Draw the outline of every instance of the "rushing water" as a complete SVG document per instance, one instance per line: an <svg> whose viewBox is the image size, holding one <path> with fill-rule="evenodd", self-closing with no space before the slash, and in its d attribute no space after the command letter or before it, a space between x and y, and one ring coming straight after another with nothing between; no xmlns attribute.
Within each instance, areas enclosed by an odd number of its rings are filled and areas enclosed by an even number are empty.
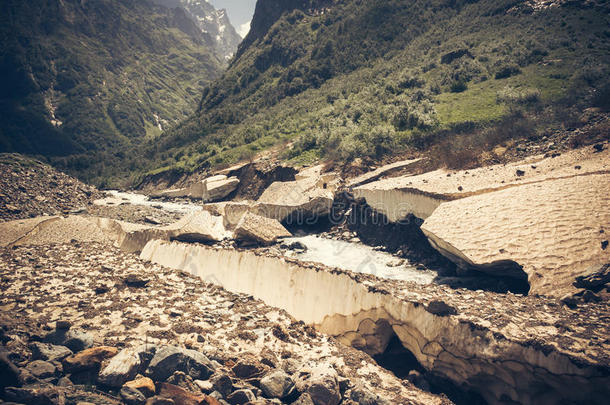
<svg viewBox="0 0 610 405"><path fill-rule="evenodd" d="M397 266L399 259L386 252L377 251L370 247L362 244L324 238L314 235L284 239L288 243L299 241L308 247L307 251L300 253L296 251L291 251L286 255L301 260L321 263L325 265L355 272L371 274L382 278L411 281L421 284L430 284L436 276L435 272L428 270L419 270L407 261Z"/></svg>
<svg viewBox="0 0 610 405"><path fill-rule="evenodd" d="M307 246L307 252L289 251L287 256L304 261L316 262L329 266L360 273L372 274L381 278L412 281L422 284L428 284L432 282L437 273L427 270L418 270L407 261L398 265L399 259L386 252L375 251L372 247L362 244L324 238L314 235L284 239L288 244L298 241ZM111 190L107 193L111 196L97 203L115 205L122 203L128 203L133 205L152 206L171 212L186 213L202 209L201 205L187 201L173 202L154 200L145 195Z"/></svg>

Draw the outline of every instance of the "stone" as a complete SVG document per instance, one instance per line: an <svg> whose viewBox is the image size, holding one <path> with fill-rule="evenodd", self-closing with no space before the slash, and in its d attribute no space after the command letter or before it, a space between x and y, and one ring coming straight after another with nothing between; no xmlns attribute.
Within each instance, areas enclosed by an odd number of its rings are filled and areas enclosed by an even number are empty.
<svg viewBox="0 0 610 405"><path fill-rule="evenodd" d="M350 398L354 401L359 405L390 405L389 402L361 387L357 387L352 389L351 393Z"/></svg>
<svg viewBox="0 0 610 405"><path fill-rule="evenodd" d="M65 403L65 397L55 386L44 384L39 385L33 385L21 388L13 387L7 387L4 391L4 397L6 400L21 404L30 405L59 405Z"/></svg>
<svg viewBox="0 0 610 405"><path fill-rule="evenodd" d="M195 380L194 382L201 391L207 394L213 393L214 389L212 382L208 380L204 381L205 380Z"/></svg>
<svg viewBox="0 0 610 405"><path fill-rule="evenodd" d="M427 311L435 315L442 317L452 315L457 315L457 310L453 307L440 300L432 300L426 308Z"/></svg>
<svg viewBox="0 0 610 405"><path fill-rule="evenodd" d="M118 349L114 347L104 346L87 349L65 358L62 363L64 368L64 371L68 373L73 373L92 369L99 368L103 360L113 357L118 353Z"/></svg>
<svg viewBox="0 0 610 405"><path fill-rule="evenodd" d="M121 398L122 398L126 405L142 405L146 403L146 398L143 393L136 389L128 386L123 386L119 393Z"/></svg>
<svg viewBox="0 0 610 405"><path fill-rule="evenodd" d="M275 219L268 218L250 213L246 213L242 218L238 224L234 232L234 238L241 241L254 242L263 245L270 245L278 240L276 239L293 236L280 222Z"/></svg>
<svg viewBox="0 0 610 405"><path fill-rule="evenodd" d="M50 343L56 345L68 347L72 352L79 352L92 347L93 345L93 337L88 333L72 329L68 330L55 330L44 337L43 342Z"/></svg>
<svg viewBox="0 0 610 405"><path fill-rule="evenodd" d="M98 380L100 384L112 387L121 387L128 381L132 380L136 375L141 365L141 360L137 353L131 348L124 349L113 357L109 363L102 370L99 375Z"/></svg>
<svg viewBox="0 0 610 405"><path fill-rule="evenodd" d="M201 391L194 381L192 377L188 375L181 371L176 371L165 381L168 383L185 389L188 391L196 393L200 393Z"/></svg>
<svg viewBox="0 0 610 405"><path fill-rule="evenodd" d="M29 372L35 377L40 379L44 379L55 376L57 372L57 367L53 364L47 361L39 360L35 360L27 364L26 369Z"/></svg>
<svg viewBox="0 0 610 405"><path fill-rule="evenodd" d="M146 372L154 381L165 381L176 371L181 371L189 375L195 379L206 379L214 372L214 364L204 355L194 350L185 349L173 346L165 346L158 349L152 359Z"/></svg>
<svg viewBox="0 0 610 405"><path fill-rule="evenodd" d="M150 280L143 276L138 274L132 273L130 273L124 277L124 283L129 287L138 288L142 288L146 287Z"/></svg>
<svg viewBox="0 0 610 405"><path fill-rule="evenodd" d="M294 382L290 376L282 371L274 371L261 379L260 383L260 387L266 397L283 399L291 394L295 386Z"/></svg>
<svg viewBox="0 0 610 405"><path fill-rule="evenodd" d="M151 378L145 377L141 377L134 380L126 382L122 387L128 387L139 390L144 396L149 397L153 396L156 392L156 388Z"/></svg>
<svg viewBox="0 0 610 405"><path fill-rule="evenodd" d="M315 405L311 397L308 393L303 393L303 394L299 396L299 397L296 401L291 404L293 405Z"/></svg>
<svg viewBox="0 0 610 405"><path fill-rule="evenodd" d="M64 320L60 320L56 322L56 329L59 330L68 330L70 329L72 325L70 321Z"/></svg>
<svg viewBox="0 0 610 405"><path fill-rule="evenodd" d="M207 398L203 393L196 394L188 391L183 388L164 382L159 384L158 389L158 396L172 399L176 405L199 405Z"/></svg>
<svg viewBox="0 0 610 405"><path fill-rule="evenodd" d="M148 398L145 405L175 405L175 403L172 399L158 396L153 396L155 397Z"/></svg>
<svg viewBox="0 0 610 405"><path fill-rule="evenodd" d="M0 393L3 388L11 386L20 386L20 378L19 380L20 373L19 369L14 365L5 352L0 352Z"/></svg>
<svg viewBox="0 0 610 405"><path fill-rule="evenodd" d="M240 182L237 177L232 177L228 178L224 175L220 175L207 178L201 182L201 197L204 202L209 202L218 201L224 199L236 189Z"/></svg>
<svg viewBox="0 0 610 405"><path fill-rule="evenodd" d="M323 181L324 176L316 175L304 176L295 181L283 182L274 182L265 190L251 210L255 214L277 220L281 222L287 221L296 224L306 221L312 221L325 216L329 215L334 199L334 193L329 189L322 186L328 182Z"/></svg>
<svg viewBox="0 0 610 405"><path fill-rule="evenodd" d="M215 374L210 378L210 382L212 385L212 391L216 391L220 393L224 397L228 396L233 390L233 381L228 375L224 374Z"/></svg>
<svg viewBox="0 0 610 405"><path fill-rule="evenodd" d="M226 399L229 404L234 405L241 405L255 400L256 398L254 394L251 390L247 389L239 389L229 395Z"/></svg>
<svg viewBox="0 0 610 405"><path fill-rule="evenodd" d="M266 365L272 368L277 368L279 364L279 361L275 353L267 347L264 347L260 354L261 362L261 363Z"/></svg>
<svg viewBox="0 0 610 405"><path fill-rule="evenodd" d="M236 377L244 379L252 378L261 376L265 370L264 366L251 356L246 356L240 360L231 368Z"/></svg>
<svg viewBox="0 0 610 405"><path fill-rule="evenodd" d="M164 228L169 231L171 239L187 242L218 242L230 236L224 227L222 218L213 216L207 211L196 211L186 215L175 223Z"/></svg>
<svg viewBox="0 0 610 405"><path fill-rule="evenodd" d="M55 345L47 343L34 342L29 345L32 354L32 358L36 360L57 361L61 361L66 357L73 354L71 350L64 346Z"/></svg>
<svg viewBox="0 0 610 405"><path fill-rule="evenodd" d="M338 405L341 401L342 397L340 391L337 372L331 367L327 365L320 365L311 370L311 372L305 380L299 382L299 391L307 392L315 405Z"/></svg>

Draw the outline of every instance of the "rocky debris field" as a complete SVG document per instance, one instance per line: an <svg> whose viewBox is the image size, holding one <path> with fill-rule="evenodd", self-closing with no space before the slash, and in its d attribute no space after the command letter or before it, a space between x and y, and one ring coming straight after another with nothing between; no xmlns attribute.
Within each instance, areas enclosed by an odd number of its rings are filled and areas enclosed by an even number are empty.
<svg viewBox="0 0 610 405"><path fill-rule="evenodd" d="M0 278L2 294L0 298L0 386L2 400L25 404L247 404L415 404L449 404L450 400L420 390L382 369L366 354L338 343L285 313L249 296L231 293L183 273L147 263L106 244L73 242L66 244L4 248L0 250Z"/></svg>
<svg viewBox="0 0 610 405"><path fill-rule="evenodd" d="M15 154L0 154L0 221L29 218L44 215L53 215L65 213L84 211L92 201L103 196L94 187L89 186L38 161Z"/></svg>

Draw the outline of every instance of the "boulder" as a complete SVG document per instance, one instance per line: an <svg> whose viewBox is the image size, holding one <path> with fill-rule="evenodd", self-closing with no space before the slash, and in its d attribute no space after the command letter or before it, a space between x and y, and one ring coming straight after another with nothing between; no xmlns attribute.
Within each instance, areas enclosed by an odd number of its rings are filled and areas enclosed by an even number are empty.
<svg viewBox="0 0 610 405"><path fill-rule="evenodd" d="M168 398L173 400L175 405L198 405L202 404L206 397L203 393L196 394L188 391L180 387L167 383L160 383L158 386L158 396Z"/></svg>
<svg viewBox="0 0 610 405"><path fill-rule="evenodd" d="M123 386L119 393L121 398L126 405L144 405L146 402L146 397L138 390L134 388L127 386Z"/></svg>
<svg viewBox="0 0 610 405"><path fill-rule="evenodd" d="M202 192L201 197L204 202L210 202L224 199L236 189L240 182L236 177L227 178L224 174L211 177L207 178L201 183L201 190Z"/></svg>
<svg viewBox="0 0 610 405"><path fill-rule="evenodd" d="M27 364L26 369L31 374L35 377L39 379L43 379L55 376L57 372L57 367L53 364L47 361L41 360L35 360Z"/></svg>
<svg viewBox="0 0 610 405"><path fill-rule="evenodd" d="M266 397L282 399L288 396L292 393L295 386L294 382L290 376L281 370L278 370L266 375L260 382L260 387Z"/></svg>
<svg viewBox="0 0 610 405"><path fill-rule="evenodd" d="M65 396L61 393L59 389L51 385L45 384L33 385L21 388L13 387L9 387L5 388L4 397L6 400L20 404L29 405L56 405L65 403Z"/></svg>
<svg viewBox="0 0 610 405"><path fill-rule="evenodd" d="M254 356L246 355L241 358L232 368L232 370L236 377L244 379L259 377L266 371L266 367L257 360Z"/></svg>
<svg viewBox="0 0 610 405"><path fill-rule="evenodd" d="M156 388L151 378L145 377L141 377L134 380L126 382L122 387L128 387L139 390L144 396L149 397L154 395L156 391Z"/></svg>
<svg viewBox="0 0 610 405"><path fill-rule="evenodd" d="M292 236L290 232L283 227L280 222L274 219L264 217L250 213L246 213L238 224L234 232L234 238L241 241L254 242L263 245L269 245L274 243L279 238L288 237Z"/></svg>
<svg viewBox="0 0 610 405"><path fill-rule="evenodd" d="M228 375L224 374L215 374L210 378L210 382L212 385L212 390L220 393L224 397L228 396L233 390L233 384L232 380Z"/></svg>
<svg viewBox="0 0 610 405"><path fill-rule="evenodd" d="M291 405L315 405L311 397L308 393L304 393L299 396L299 398Z"/></svg>
<svg viewBox="0 0 610 405"><path fill-rule="evenodd" d="M299 391L308 393L315 405L337 405L341 402L342 398L339 385L337 372L329 365L323 364L299 374L303 376L296 381L297 388Z"/></svg>
<svg viewBox="0 0 610 405"><path fill-rule="evenodd" d="M98 378L98 382L104 385L112 387L121 387L128 381L132 380L136 375L141 364L138 354L132 348L123 349L123 350L113 357L109 363L101 371Z"/></svg>
<svg viewBox="0 0 610 405"><path fill-rule="evenodd" d="M368 391L361 387L356 387L351 392L350 398L354 401L359 405L389 405L389 402L382 398Z"/></svg>
<svg viewBox="0 0 610 405"><path fill-rule="evenodd" d="M208 211L201 211L191 212L177 222L165 228L170 232L170 238L187 242L218 242L230 236L225 229L221 218L212 216Z"/></svg>
<svg viewBox="0 0 610 405"><path fill-rule="evenodd" d="M66 357L74 353L68 348L64 346L55 345L47 343L33 342L29 346L32 353L32 357L34 360L57 361L61 361Z"/></svg>
<svg viewBox="0 0 610 405"><path fill-rule="evenodd" d="M19 380L20 372L18 368L14 365L5 352L0 352L0 391L1 393L3 388L11 386L19 386L20 384Z"/></svg>
<svg viewBox="0 0 610 405"><path fill-rule="evenodd" d="M238 202L230 201L225 201L223 202L204 204L203 209L209 212L213 215L222 217L225 228L230 229L235 228L245 214L249 211L252 204L251 202L243 201Z"/></svg>
<svg viewBox="0 0 610 405"><path fill-rule="evenodd" d="M65 358L62 363L64 368L64 371L68 373L73 373L92 369L99 368L103 360L113 357L118 354L118 349L114 347L104 346L87 349Z"/></svg>
<svg viewBox="0 0 610 405"><path fill-rule="evenodd" d="M68 347L72 352L78 352L93 347L93 337L88 333L72 329L68 330L62 329L57 329L44 337L42 341L55 345Z"/></svg>
<svg viewBox="0 0 610 405"><path fill-rule="evenodd" d="M229 395L226 399L229 404L234 405L240 405L248 403L255 400L256 398L254 394L251 390L247 389L239 389Z"/></svg>
<svg viewBox="0 0 610 405"><path fill-rule="evenodd" d="M329 214L333 203L334 194L329 190L316 187L309 178L304 180L289 182L276 182L270 185L261 196L251 210L255 214L278 220L281 222L288 220L293 223L297 221L314 221Z"/></svg>
<svg viewBox="0 0 610 405"><path fill-rule="evenodd" d="M165 381L176 371L181 371L189 375L194 379L206 379L214 372L214 366L210 360L204 355L194 350L185 349L173 346L166 346L158 349L152 359L146 372L154 381Z"/></svg>

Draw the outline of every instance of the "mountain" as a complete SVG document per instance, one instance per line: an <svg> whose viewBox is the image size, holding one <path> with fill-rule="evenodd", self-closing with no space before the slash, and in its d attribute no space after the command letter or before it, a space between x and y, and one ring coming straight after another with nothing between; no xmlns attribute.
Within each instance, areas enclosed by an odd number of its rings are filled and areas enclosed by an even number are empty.
<svg viewBox="0 0 610 405"><path fill-rule="evenodd" d="M209 34L211 38L215 41L215 48L222 59L227 61L231 59L235 53L239 44L242 39L238 34L228 18L227 13L225 9L217 10L209 3L205 0L151 0L155 3L170 8L182 7L187 13L187 14L203 32Z"/></svg>
<svg viewBox="0 0 610 405"><path fill-rule="evenodd" d="M163 139L142 151L150 163L142 168L159 172L170 168L191 171L243 159L274 145L282 145L283 158L299 164L327 158L345 162L358 157L382 158L407 151L440 149L444 153L466 153L482 144L487 149L515 137L543 138L545 133L579 126L579 117L588 107L607 108L610 89L610 7L607 1L469 0L258 0L250 34L245 37L227 71L204 90L197 113L167 133Z"/></svg>
<svg viewBox="0 0 610 405"><path fill-rule="evenodd" d="M183 9L161 7L144 0L34 0L28 1L6 0L0 20L0 152L17 152L45 157L54 164L89 181L99 182L112 176L121 161L125 172L141 142L158 138L162 131L193 113L205 84L220 76L223 62L217 55L215 39L201 31Z"/></svg>

